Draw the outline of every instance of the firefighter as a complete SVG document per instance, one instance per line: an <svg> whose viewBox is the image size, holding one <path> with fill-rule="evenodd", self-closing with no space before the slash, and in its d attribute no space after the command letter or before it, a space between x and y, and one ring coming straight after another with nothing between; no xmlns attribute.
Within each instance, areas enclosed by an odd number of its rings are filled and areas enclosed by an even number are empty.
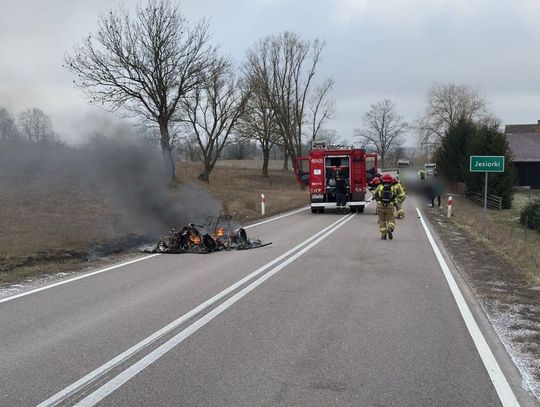
<svg viewBox="0 0 540 407"><path fill-rule="evenodd" d="M373 193L377 186L380 182L380 178L382 174L379 171L371 180L367 185L369 190Z"/></svg>
<svg viewBox="0 0 540 407"><path fill-rule="evenodd" d="M340 172L337 172L336 175L335 189L336 201L336 206L339 212L341 212L342 208L346 209L347 199L347 184L345 179Z"/></svg>
<svg viewBox="0 0 540 407"><path fill-rule="evenodd" d="M393 177L389 174L384 173L380 178L380 183L376 188L374 194L374 198L377 202L377 210L380 233L381 233L381 239L386 240L388 235L389 240L393 240L393 233L395 229L394 212L394 207L396 199L395 189L393 187Z"/></svg>
<svg viewBox="0 0 540 407"><path fill-rule="evenodd" d="M402 206L407 196L405 189L401 183L400 183L398 178L392 176L393 180L392 188L393 186L394 191L393 191L396 196L395 204L395 208L397 212L396 219L403 219L405 216L405 214Z"/></svg>

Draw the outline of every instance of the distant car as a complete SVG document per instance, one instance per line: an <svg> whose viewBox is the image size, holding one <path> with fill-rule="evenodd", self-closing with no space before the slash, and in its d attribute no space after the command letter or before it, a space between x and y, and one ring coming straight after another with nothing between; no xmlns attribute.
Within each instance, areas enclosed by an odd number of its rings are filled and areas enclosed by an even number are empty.
<svg viewBox="0 0 540 407"><path fill-rule="evenodd" d="M424 167L426 170L427 175L434 175L436 170L436 163L426 163L424 166Z"/></svg>

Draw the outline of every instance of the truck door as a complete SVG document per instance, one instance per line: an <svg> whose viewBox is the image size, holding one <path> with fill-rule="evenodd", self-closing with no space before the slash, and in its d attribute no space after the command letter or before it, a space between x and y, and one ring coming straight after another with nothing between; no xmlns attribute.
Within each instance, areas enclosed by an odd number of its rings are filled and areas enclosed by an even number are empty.
<svg viewBox="0 0 540 407"><path fill-rule="evenodd" d="M309 168L309 157L297 157L295 165L295 170L297 182L305 186L309 186L309 175L310 177Z"/></svg>
<svg viewBox="0 0 540 407"><path fill-rule="evenodd" d="M375 153L367 153L369 154L365 154L366 166L366 183L368 183L374 178L378 171L378 155Z"/></svg>

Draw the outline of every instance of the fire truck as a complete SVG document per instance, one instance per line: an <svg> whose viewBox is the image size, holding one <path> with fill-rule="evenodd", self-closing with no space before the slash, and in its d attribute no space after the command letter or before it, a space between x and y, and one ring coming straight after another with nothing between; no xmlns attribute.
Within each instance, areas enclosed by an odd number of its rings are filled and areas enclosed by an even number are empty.
<svg viewBox="0 0 540 407"><path fill-rule="evenodd" d="M378 155L374 153L368 153L363 149L357 149L352 146L328 145L322 142L314 142L308 156L297 158L295 168L296 176L299 183L309 188L311 207L312 213L324 213L326 209L336 208L335 180L337 171L346 179L347 187L347 206L351 212L363 212L364 208L371 199L371 194L368 194L368 184L378 172Z"/></svg>

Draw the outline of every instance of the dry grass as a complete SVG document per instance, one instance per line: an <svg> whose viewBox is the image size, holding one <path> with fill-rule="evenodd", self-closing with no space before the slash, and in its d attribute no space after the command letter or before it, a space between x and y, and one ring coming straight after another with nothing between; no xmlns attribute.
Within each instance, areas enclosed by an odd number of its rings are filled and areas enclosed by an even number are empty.
<svg viewBox="0 0 540 407"><path fill-rule="evenodd" d="M92 182L72 163L63 167L65 163L57 164L57 158L42 166L33 166L32 171L0 171L0 284L19 281L34 275L84 268L95 263L89 253L96 245L113 244L122 241L130 243L125 247L136 245L138 236L144 235L145 229L120 207L112 202L104 189ZM210 185L197 180L200 164L179 162L177 172L180 183L194 182L206 189L224 205L238 222L243 222L260 218L260 193L266 194L266 210L267 216L308 204L308 195L298 187L292 171L270 170L270 178L260 176L260 164L249 160L245 167L225 165L217 167L210 176ZM170 194L178 194L181 188L170 188ZM4 154L10 153L0 150L0 162Z"/></svg>
<svg viewBox="0 0 540 407"><path fill-rule="evenodd" d="M262 169L262 160L221 160L216 163L216 167L223 167L249 169ZM283 160L269 160L269 170L282 170L283 166Z"/></svg>
<svg viewBox="0 0 540 407"><path fill-rule="evenodd" d="M519 224L519 213L524 204L536 196L540 196L540 191L520 191L515 194L514 204L512 209L499 211L495 210L488 210L488 230L486 244L491 248L504 256L506 260L521 270L529 285L540 285L540 233L526 228ZM483 208L463 198L454 199L453 218L461 227L466 229L475 238L480 239L483 225Z"/></svg>
<svg viewBox="0 0 540 407"><path fill-rule="evenodd" d="M265 194L266 200L266 215L269 216L309 204L309 197L306 191L299 188L292 171L269 170L269 178L262 177L260 169L261 162L247 161L246 167L223 165L216 167L211 174L209 184L196 180L201 168L200 164L188 162L179 162L176 167L179 180L183 182L187 181L196 182L200 185L206 187L215 197L219 199L236 220L243 222L260 218L260 197L261 193Z"/></svg>

